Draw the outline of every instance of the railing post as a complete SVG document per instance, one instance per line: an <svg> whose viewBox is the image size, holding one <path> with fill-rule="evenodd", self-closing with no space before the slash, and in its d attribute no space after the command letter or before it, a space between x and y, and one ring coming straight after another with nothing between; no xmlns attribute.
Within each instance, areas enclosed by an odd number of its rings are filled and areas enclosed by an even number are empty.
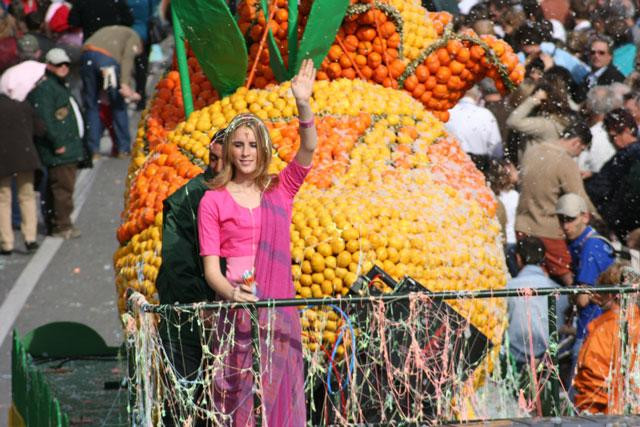
<svg viewBox="0 0 640 427"><path fill-rule="evenodd" d="M559 342L557 323L557 312L556 295L551 294L547 296L548 306L548 324L549 340L548 344L549 352L553 366L558 375L550 374L551 392L551 396L554 403L549 412L553 412L553 408L558 408L559 403L559 380L558 344ZM546 416L555 415L560 415L556 414L547 413Z"/></svg>
<svg viewBox="0 0 640 427"><path fill-rule="evenodd" d="M261 357L259 331L259 321L257 306L253 305L249 307L252 327L252 331L253 363L254 381L255 381L253 393L255 425L260 427L262 424L262 403L259 391L262 387L261 380L262 380L261 373Z"/></svg>
<svg viewBox="0 0 640 427"><path fill-rule="evenodd" d="M185 119L188 119L194 108L190 82L189 71L185 46L185 36L176 12L176 8L171 8L174 35L176 56L180 80L185 115Z"/></svg>

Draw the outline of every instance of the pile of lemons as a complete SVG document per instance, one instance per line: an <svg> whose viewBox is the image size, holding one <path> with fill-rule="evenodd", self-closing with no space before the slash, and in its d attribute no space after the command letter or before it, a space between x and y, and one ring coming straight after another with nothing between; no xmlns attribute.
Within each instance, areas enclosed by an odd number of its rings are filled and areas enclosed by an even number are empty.
<svg viewBox="0 0 640 427"><path fill-rule="evenodd" d="M194 111L186 122L182 122L169 134L168 139L204 162L208 163L208 146L211 136L219 129L225 127L235 115L249 111L264 120L292 120L297 112L295 102L290 90L290 82L275 86L263 90L241 87L234 94L200 110ZM430 118L423 126L439 123L426 112L420 103L403 91L386 88L359 80L340 79L335 81L319 81L315 83L313 97L311 101L314 112L321 115L326 114L356 116L361 113L380 115L392 111L396 113L391 116L398 118L402 115L412 117L410 122Z"/></svg>
<svg viewBox="0 0 640 427"><path fill-rule="evenodd" d="M444 126L407 93L356 80L316 81L312 101L318 124L325 116L342 117L368 113L373 119L349 153L345 173L332 177L332 186L323 190L306 181L295 199L291 229L292 273L298 298L344 295L359 275L365 274L376 264L397 280L408 274L432 291L453 290L494 289L506 286L506 275L497 222L484 206L467 193L458 190L451 177L433 173L432 169L442 158L430 157L430 147L442 144L454 144L445 132ZM207 146L210 136L239 113L251 111L270 122L295 120L296 109L288 83L263 90L239 89L236 93L192 114L188 121L179 124L168 139L206 162L208 158ZM501 339L504 304L498 300L452 301L453 306L496 342ZM287 165L274 148L273 173ZM473 191L487 195L489 190L484 186ZM457 169L469 169L466 163ZM462 162L471 162L465 156ZM322 150L322 138L318 150Z"/></svg>
<svg viewBox="0 0 640 427"><path fill-rule="evenodd" d="M402 33L404 57L411 61L418 57L424 49L437 40L438 34L433 24L432 20L428 18L426 9L422 7L420 0L390 0L390 4L397 9L401 16L403 21L403 29Z"/></svg>
<svg viewBox="0 0 640 427"><path fill-rule="evenodd" d="M150 302L157 303L158 299L155 283L161 262L162 232L162 212L156 218L156 223L134 236L125 246L121 246L114 254L114 264L116 272L116 287L119 295L118 306L121 312L125 311L126 301L123 296L128 287L145 295Z"/></svg>

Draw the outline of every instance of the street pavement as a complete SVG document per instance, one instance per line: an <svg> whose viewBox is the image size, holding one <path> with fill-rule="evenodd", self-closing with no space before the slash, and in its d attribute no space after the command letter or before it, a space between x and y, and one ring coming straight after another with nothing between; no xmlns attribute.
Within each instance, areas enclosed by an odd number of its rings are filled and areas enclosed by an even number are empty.
<svg viewBox="0 0 640 427"><path fill-rule="evenodd" d="M33 255L26 254L23 243L16 231L16 253L0 260L0 424L5 426L11 401L11 332L15 329L22 336L35 328L54 321L69 321L80 322L93 328L101 335L109 346L119 346L122 342L122 330L118 318L112 256L118 245L115 235L123 205L124 184L129 160L104 157L95 163L94 168L85 170L79 173L74 196L76 208L76 225L82 233L81 238L65 241L59 238L39 236L41 248ZM139 114L131 112L130 128L134 137L139 118ZM110 140L104 137L101 146L102 152L109 152Z"/></svg>

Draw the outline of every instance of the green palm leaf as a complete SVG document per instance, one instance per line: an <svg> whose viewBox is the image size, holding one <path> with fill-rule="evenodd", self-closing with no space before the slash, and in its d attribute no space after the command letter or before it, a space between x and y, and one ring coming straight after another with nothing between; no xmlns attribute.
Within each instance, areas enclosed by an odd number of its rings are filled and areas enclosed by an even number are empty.
<svg viewBox="0 0 640 427"><path fill-rule="evenodd" d="M244 84L248 66L248 55L244 38L236 22L224 0L173 0L172 5L182 25L185 35L199 62L205 74L220 96L225 96L231 94L239 87Z"/></svg>

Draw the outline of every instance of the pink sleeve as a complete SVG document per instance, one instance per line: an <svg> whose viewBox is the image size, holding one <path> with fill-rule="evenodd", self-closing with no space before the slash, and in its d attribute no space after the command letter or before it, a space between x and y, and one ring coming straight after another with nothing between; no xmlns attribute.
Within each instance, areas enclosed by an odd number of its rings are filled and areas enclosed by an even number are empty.
<svg viewBox="0 0 640 427"><path fill-rule="evenodd" d="M311 169L311 165L307 167L301 165L294 159L279 173L279 186L292 200L303 183L305 178Z"/></svg>
<svg viewBox="0 0 640 427"><path fill-rule="evenodd" d="M214 195L213 191L207 191L199 203L197 219L199 244L201 256L214 255L220 255L220 228L218 207Z"/></svg>

